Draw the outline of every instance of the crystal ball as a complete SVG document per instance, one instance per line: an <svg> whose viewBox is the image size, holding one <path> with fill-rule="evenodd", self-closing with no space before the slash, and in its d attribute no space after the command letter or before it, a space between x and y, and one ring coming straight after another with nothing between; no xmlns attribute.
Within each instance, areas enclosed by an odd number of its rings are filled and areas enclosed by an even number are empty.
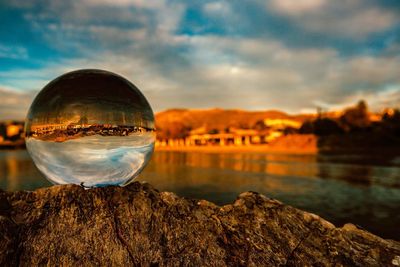
<svg viewBox="0 0 400 267"><path fill-rule="evenodd" d="M45 86L35 98L29 110L25 124L26 144L27 149L38 169L54 184L77 184L87 187L98 187L110 185L125 185L132 181L145 167L153 153L155 140L154 114L147 100L135 85L119 75L107 71L90 69L70 72L55 79Z"/></svg>

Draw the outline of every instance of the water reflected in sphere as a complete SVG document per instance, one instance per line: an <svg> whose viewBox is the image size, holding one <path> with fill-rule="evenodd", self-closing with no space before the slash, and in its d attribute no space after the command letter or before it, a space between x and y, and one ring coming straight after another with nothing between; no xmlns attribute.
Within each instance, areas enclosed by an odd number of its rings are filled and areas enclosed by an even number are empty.
<svg viewBox="0 0 400 267"><path fill-rule="evenodd" d="M79 184L89 187L97 187L109 185L125 185L131 181L138 175L148 162L153 152L155 139L154 116L151 107L141 92L130 82L118 75L103 70L79 70L62 75L45 86L32 103L27 118L25 126L27 148L37 167L50 181L56 184Z"/></svg>

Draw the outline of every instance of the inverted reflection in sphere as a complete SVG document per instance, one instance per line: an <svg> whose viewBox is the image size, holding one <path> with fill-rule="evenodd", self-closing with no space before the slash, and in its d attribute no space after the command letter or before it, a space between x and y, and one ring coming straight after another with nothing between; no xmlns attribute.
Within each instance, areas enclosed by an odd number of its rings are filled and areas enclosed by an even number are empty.
<svg viewBox="0 0 400 267"><path fill-rule="evenodd" d="M154 116L151 107L141 92L131 83L122 77L107 71L97 70L79 70L62 75L45 86L32 103L27 118L25 126L27 148L36 166L50 181L56 184L66 184L70 183L79 184L89 187L96 187L110 185L125 185L131 181L138 175L148 162L153 152L155 139Z"/></svg>

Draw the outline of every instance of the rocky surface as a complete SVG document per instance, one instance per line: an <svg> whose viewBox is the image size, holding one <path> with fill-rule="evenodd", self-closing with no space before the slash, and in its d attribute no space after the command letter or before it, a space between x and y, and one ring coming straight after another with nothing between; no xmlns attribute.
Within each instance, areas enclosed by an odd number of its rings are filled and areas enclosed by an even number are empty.
<svg viewBox="0 0 400 267"><path fill-rule="evenodd" d="M178 197L172 193L157 191L149 185L136 182L126 187L111 187L86 190L76 185L56 186L31 192L0 192L0 266L35 266L39 265L86 266L112 265L123 266L299 266L400 266L400 242L385 240L348 224L340 229L315 215L291 207L256 193L248 192L241 194L233 204L220 207L203 200L193 200Z"/></svg>

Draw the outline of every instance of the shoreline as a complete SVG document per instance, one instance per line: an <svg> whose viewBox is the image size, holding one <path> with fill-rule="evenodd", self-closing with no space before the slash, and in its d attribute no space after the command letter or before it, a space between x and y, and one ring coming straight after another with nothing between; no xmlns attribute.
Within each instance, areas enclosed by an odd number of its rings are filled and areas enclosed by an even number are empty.
<svg viewBox="0 0 400 267"><path fill-rule="evenodd" d="M166 146L160 147L161 146L155 147L155 151L160 151L183 152L191 152L214 153L244 153L249 152L264 153L287 154L317 154L319 153L318 149L314 147L310 148L294 148L272 147L269 145L260 145L238 146L214 146L210 145L208 146L178 146L170 147Z"/></svg>
<svg viewBox="0 0 400 267"><path fill-rule="evenodd" d="M20 140L18 141L6 141L0 142L0 150L8 150L21 149L25 149L26 147L24 140Z"/></svg>
<svg viewBox="0 0 400 267"><path fill-rule="evenodd" d="M316 147L277 147L266 145L237 146L215 146L210 145L206 146L184 146L164 147L156 146L154 151L179 152L187 152L210 153L259 153L282 154L310 155L325 154L329 155L332 154L349 154L353 155L372 153L378 153L394 156L400 156L400 148L396 147L371 147L347 148L339 147L341 148L323 147L320 148Z"/></svg>

